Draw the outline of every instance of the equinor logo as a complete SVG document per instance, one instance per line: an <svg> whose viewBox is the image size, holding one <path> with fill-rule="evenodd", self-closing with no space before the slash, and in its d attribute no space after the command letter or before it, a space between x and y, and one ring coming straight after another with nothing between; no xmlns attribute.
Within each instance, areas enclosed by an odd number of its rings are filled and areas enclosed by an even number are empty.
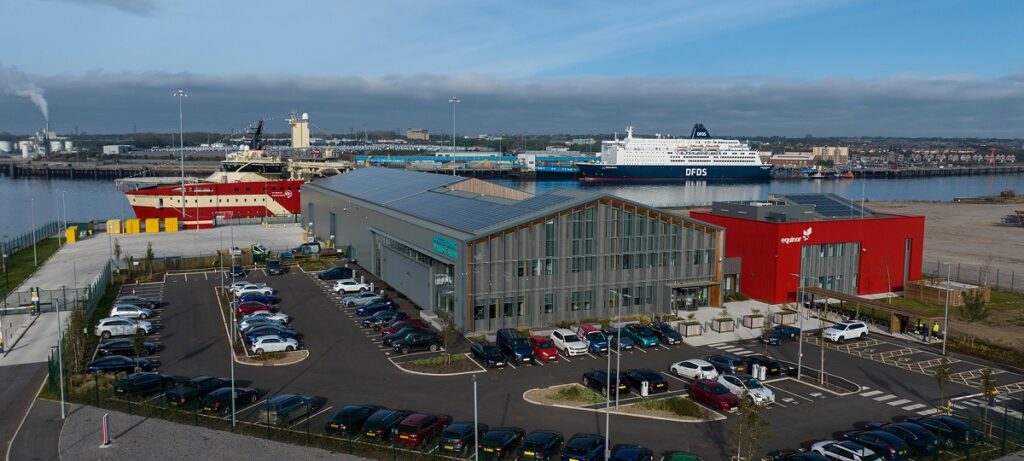
<svg viewBox="0 0 1024 461"><path fill-rule="evenodd" d="M784 244L798 243L799 242L808 241L813 232L813 227L809 227L802 232L802 236L798 237L785 237L780 239L780 242Z"/></svg>

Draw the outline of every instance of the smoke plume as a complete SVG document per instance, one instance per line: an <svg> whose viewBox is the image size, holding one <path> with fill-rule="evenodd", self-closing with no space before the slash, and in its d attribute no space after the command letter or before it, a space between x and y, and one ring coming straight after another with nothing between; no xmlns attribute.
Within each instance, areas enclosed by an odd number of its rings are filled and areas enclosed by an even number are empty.
<svg viewBox="0 0 1024 461"><path fill-rule="evenodd" d="M13 66L6 66L0 65L0 93L12 94L17 96L28 97L39 108L43 115L44 119L48 122L48 104L44 96L44 91L31 81L30 77Z"/></svg>

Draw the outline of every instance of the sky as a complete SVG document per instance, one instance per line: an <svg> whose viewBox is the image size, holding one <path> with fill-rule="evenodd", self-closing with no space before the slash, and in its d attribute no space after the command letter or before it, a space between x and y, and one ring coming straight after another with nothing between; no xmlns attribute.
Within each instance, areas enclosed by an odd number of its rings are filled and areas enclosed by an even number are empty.
<svg viewBox="0 0 1024 461"><path fill-rule="evenodd" d="M1014 0L735 0L565 1L413 0L271 2L263 0L0 0L0 10L8 20L0 31L0 132L28 133L42 126L41 98L48 107L52 129L61 132L123 133L177 130L179 101L171 95L180 87L189 95L182 101L185 130L226 132L265 118L271 131L285 131L289 112L308 112L316 130L339 134L364 129L452 131L452 95L462 100L455 107L456 133L612 133L633 125L639 133L686 134L696 121L721 135L1024 137L1024 41L1018 34L1024 3Z"/></svg>

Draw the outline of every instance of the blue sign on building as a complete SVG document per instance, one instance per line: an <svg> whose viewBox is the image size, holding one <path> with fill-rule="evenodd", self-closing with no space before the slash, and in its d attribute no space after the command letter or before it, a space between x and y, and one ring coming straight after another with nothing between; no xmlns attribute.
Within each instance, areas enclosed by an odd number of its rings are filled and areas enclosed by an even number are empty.
<svg viewBox="0 0 1024 461"><path fill-rule="evenodd" d="M432 247L434 252L438 254L443 255L453 260L457 259L458 255L457 250L457 243L440 236L435 235L433 238L433 242Z"/></svg>

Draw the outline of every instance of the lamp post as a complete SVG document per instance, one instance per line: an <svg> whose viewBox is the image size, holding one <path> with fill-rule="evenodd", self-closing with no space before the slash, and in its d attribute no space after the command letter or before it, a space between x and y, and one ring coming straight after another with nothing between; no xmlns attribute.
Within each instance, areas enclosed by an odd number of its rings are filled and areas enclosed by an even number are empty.
<svg viewBox="0 0 1024 461"><path fill-rule="evenodd" d="M628 295L625 295L619 291L609 288L609 292L617 296L617 310L615 327L616 335L616 363L615 386L615 407L619 408L619 393L618 378L621 365L621 341L622 335L621 326L618 322L621 315L621 307L625 298L632 298ZM611 367L611 355L609 350L608 356L606 387L610 391L606 393L606 406L605 411L606 415L605 426L605 447L604 460L609 461L611 454L611 448L609 444L610 424L610 408L611 396L610 387L612 382Z"/></svg>
<svg viewBox="0 0 1024 461"><path fill-rule="evenodd" d="M479 449L478 440L479 434L478 411L477 386L477 378L475 374L472 377L473 387L474 419L474 435L473 439L474 447L474 461L479 459L478 453Z"/></svg>
<svg viewBox="0 0 1024 461"><path fill-rule="evenodd" d="M237 329L236 320L237 318L236 305L233 292L232 291L231 302L231 325L232 341L230 354L231 392L232 397L231 402L231 420L232 430L236 425L235 383L235 371L234 367L235 355L235 348L237 341ZM232 287L234 287L235 280L234 269L234 255L233 226L233 220L231 225L229 225L230 231L230 236L231 248L229 252L231 256L231 277Z"/></svg>
<svg viewBox="0 0 1024 461"><path fill-rule="evenodd" d="M60 312L60 305L58 302L55 310L57 317L57 351L59 362L60 393L61 401L61 418L63 421L66 417L65 399L64 378L63 370L64 366L63 361L62 334ZM66 303L66 297L64 297L63 302Z"/></svg>
<svg viewBox="0 0 1024 461"><path fill-rule="evenodd" d="M456 104L462 101L458 97L453 96L449 99L449 103L451 103L452 111L452 155L451 159L452 165L452 171L453 177L455 174L455 151L456 143L455 139L456 133L456 118L455 114L456 108Z"/></svg>
<svg viewBox="0 0 1024 461"><path fill-rule="evenodd" d="M30 198L31 218L33 249L34 267L38 267L38 262L36 244L36 227L35 223L34 202L34 197Z"/></svg>
<svg viewBox="0 0 1024 461"><path fill-rule="evenodd" d="M945 356L947 352L948 320L951 286L950 287L951 266L949 262L944 263L947 267L946 292L944 312L942 347L942 355Z"/></svg>
<svg viewBox="0 0 1024 461"><path fill-rule="evenodd" d="M797 302L800 333L798 336L798 346L797 379L799 381L802 375L802 343L803 345L802 337L804 329L803 320L804 320L803 309L803 296L802 298L803 282L804 278L800 274L792 273L790 275L798 278L797 297Z"/></svg>
<svg viewBox="0 0 1024 461"><path fill-rule="evenodd" d="M185 208L185 184L184 161L183 138L183 122L182 99L188 95L181 89L177 89L173 95L179 99L179 148L181 172L181 211L182 223L183 225L186 217Z"/></svg>

